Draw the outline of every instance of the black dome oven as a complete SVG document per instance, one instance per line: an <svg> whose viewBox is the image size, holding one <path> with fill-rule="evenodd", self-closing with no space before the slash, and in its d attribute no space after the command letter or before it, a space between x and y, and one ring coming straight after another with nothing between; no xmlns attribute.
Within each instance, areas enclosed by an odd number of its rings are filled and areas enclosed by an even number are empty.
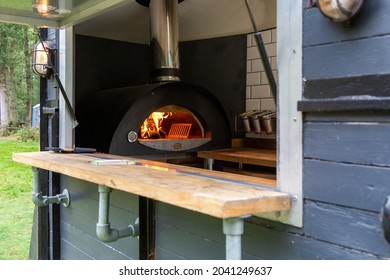
<svg viewBox="0 0 390 280"><path fill-rule="evenodd" d="M224 110L217 99L207 90L201 87L181 82L163 82L133 87L108 90L99 92L90 97L79 105L78 112L79 125L77 135L78 145L91 147L91 142L98 151L113 154L134 156L139 155L150 155L165 154L175 152L193 152L200 149L204 150L229 147L231 139L229 123ZM143 126L149 121L154 130L142 133ZM160 115L158 120L154 121L151 116L154 112Z"/></svg>

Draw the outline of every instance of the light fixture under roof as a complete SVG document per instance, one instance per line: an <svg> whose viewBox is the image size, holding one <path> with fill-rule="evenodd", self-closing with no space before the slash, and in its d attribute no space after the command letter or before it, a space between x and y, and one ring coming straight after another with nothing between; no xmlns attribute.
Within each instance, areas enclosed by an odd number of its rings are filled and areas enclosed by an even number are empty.
<svg viewBox="0 0 390 280"><path fill-rule="evenodd" d="M69 6L69 0L64 1L54 0L33 0L33 2L32 7L34 11L42 16L50 18L54 18L63 17L65 13L66 14L70 13L71 11L68 6Z"/></svg>

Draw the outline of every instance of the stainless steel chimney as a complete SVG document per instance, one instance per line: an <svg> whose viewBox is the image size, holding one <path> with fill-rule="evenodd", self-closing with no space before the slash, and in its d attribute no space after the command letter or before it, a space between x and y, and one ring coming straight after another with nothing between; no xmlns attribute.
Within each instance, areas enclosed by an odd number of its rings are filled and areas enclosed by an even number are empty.
<svg viewBox="0 0 390 280"><path fill-rule="evenodd" d="M153 62L151 76L153 82L170 81L180 81L179 45L179 35L178 12L178 3L184 0L152 0L148 1L142 0L137 0L138 3L145 6L149 6L150 22L150 26L152 57Z"/></svg>

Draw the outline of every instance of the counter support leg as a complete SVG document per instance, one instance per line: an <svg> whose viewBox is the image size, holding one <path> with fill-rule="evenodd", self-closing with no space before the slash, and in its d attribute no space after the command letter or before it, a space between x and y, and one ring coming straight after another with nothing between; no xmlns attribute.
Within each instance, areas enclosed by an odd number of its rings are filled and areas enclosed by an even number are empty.
<svg viewBox="0 0 390 280"><path fill-rule="evenodd" d="M206 169L213 170L214 159L210 158L206 158L204 161L205 170Z"/></svg>
<svg viewBox="0 0 390 280"><path fill-rule="evenodd" d="M244 231L244 217L238 217L236 218L229 218L223 219L223 233L225 234L226 240L225 246L226 250L226 260L242 260L242 242L241 238Z"/></svg>

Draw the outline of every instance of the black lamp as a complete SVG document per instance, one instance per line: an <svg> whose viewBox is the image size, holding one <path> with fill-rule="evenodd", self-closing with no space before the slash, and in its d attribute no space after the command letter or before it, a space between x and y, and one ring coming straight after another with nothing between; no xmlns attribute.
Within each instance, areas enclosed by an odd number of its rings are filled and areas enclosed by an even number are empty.
<svg viewBox="0 0 390 280"><path fill-rule="evenodd" d="M39 42L34 45L32 60L32 68L33 72L39 75L48 79L53 75L57 83L61 93L65 101L67 107L73 119L73 128L75 128L78 124L73 108L68 98L62 83L54 66L52 60L53 52L54 48L50 48L47 42L42 40L39 31L38 33Z"/></svg>

